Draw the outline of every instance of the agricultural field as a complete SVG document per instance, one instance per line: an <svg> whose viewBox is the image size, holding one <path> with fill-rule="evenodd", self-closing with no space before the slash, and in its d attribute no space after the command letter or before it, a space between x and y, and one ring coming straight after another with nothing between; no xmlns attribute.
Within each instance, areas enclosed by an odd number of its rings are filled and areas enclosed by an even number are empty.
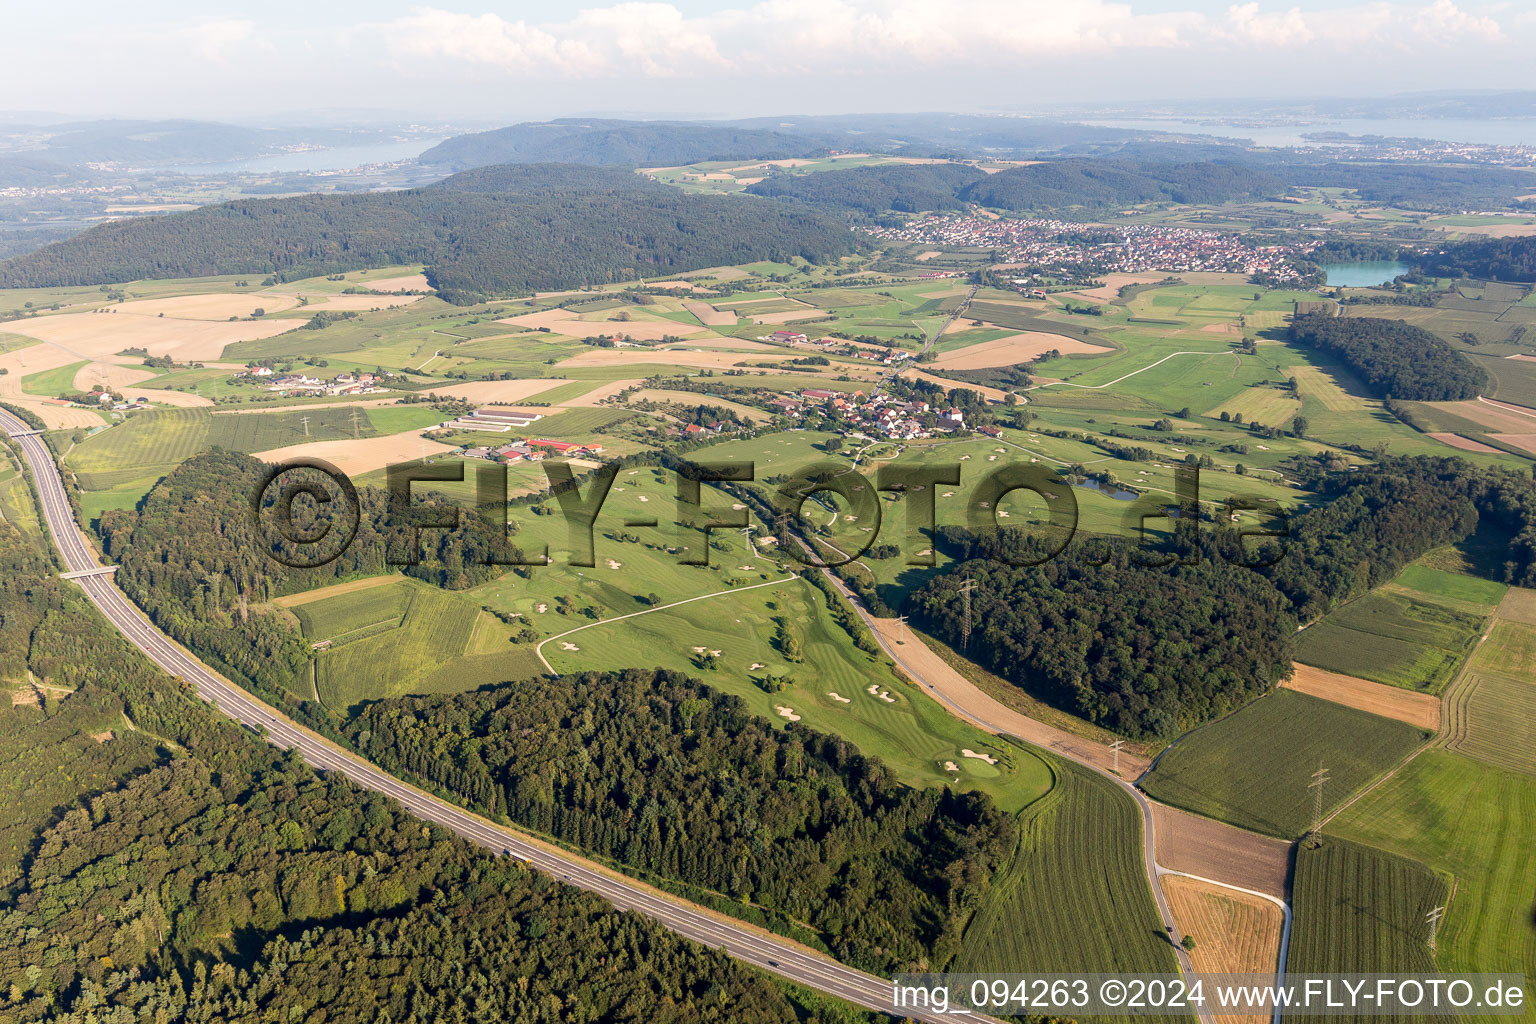
<svg viewBox="0 0 1536 1024"><path fill-rule="evenodd" d="M1197 944L1191 955L1195 972L1265 974L1276 968L1283 921L1282 908L1264 899L1194 879L1165 874L1160 881L1181 932L1195 938Z"/></svg>
<svg viewBox="0 0 1536 1024"><path fill-rule="evenodd" d="M1437 966L1443 971L1505 971L1528 974L1536 958L1536 859L1530 856L1529 825L1536 817L1536 777L1500 769L1449 751L1434 749L1423 752L1387 782L1330 822L1329 833L1417 861L1453 879L1451 896L1438 936Z"/></svg>
<svg viewBox="0 0 1536 1024"><path fill-rule="evenodd" d="M961 950L949 970L956 972L1174 972L1177 964L1153 904L1139 850L1140 821L1134 804L1116 784L1072 763L1050 758L1059 782L1051 792L1022 812L1019 850L1010 864L998 872L991 891L966 930Z"/></svg>
<svg viewBox="0 0 1536 1024"><path fill-rule="evenodd" d="M1431 738L1426 730L1281 688L1229 716L1187 734L1165 752L1141 784L1148 795L1159 801L1271 835L1294 839L1312 826L1314 795L1307 787L1314 772L1325 767L1331 777L1324 790L1324 816Z"/></svg>
<svg viewBox="0 0 1536 1024"><path fill-rule="evenodd" d="M1319 847L1304 844L1298 849L1293 896L1293 934L1287 965L1288 972L1347 973L1433 973L1437 966L1428 949L1427 912L1446 901L1447 884L1423 863L1325 834Z"/></svg>
<svg viewBox="0 0 1536 1024"><path fill-rule="evenodd" d="M1342 606L1304 630L1297 638L1297 660L1326 670L1438 695L1454 678L1483 629L1488 609L1478 613L1464 611L1401 584L1379 589ZM1468 585L1460 589L1465 593L1492 592ZM1424 581L1421 571L1409 578ZM1424 585L1435 586L1433 579Z"/></svg>
<svg viewBox="0 0 1536 1024"><path fill-rule="evenodd" d="M1446 746L1485 764L1508 771L1523 772L1536 777L1536 669L1536 626L1497 617L1485 640L1470 659L1465 676L1447 697L1449 725Z"/></svg>
<svg viewBox="0 0 1536 1024"><path fill-rule="evenodd" d="M487 683L526 677L535 664L504 647L507 630L459 596L413 581L403 579L390 585L352 591L292 608L311 642L332 641L315 659L313 684L319 701L341 714L360 701L412 693L461 691ZM491 638L500 639L502 647L495 646Z"/></svg>

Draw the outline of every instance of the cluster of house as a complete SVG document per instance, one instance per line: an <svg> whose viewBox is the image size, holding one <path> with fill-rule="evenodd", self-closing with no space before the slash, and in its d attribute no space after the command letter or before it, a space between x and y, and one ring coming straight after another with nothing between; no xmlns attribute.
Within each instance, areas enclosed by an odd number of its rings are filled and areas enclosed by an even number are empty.
<svg viewBox="0 0 1536 1024"><path fill-rule="evenodd" d="M765 340L785 345L802 345L816 350L827 351L844 346L852 349L852 357L889 365L905 361L910 358L910 353L903 351L878 349L855 346L845 339L828 336L810 338L804 333L785 330L779 330L767 335Z"/></svg>
<svg viewBox="0 0 1536 1024"><path fill-rule="evenodd" d="M1049 267L1090 268L1095 272L1200 271L1257 272L1283 272L1290 257L1307 254L1319 243L1312 241L1289 245L1254 246L1233 233L1155 225L1131 225L1085 236L1082 225L1048 219L991 219L969 216L931 215L895 228L876 228L871 232L878 237L952 247L983 247L997 250L999 262L1037 264Z"/></svg>
<svg viewBox="0 0 1536 1024"><path fill-rule="evenodd" d="M344 396L382 393L388 390L379 386L380 378L372 372L355 373L343 372L327 380L302 374L280 374L266 366L252 366L239 375L260 381L266 390L280 393L285 396L300 395Z"/></svg>
<svg viewBox="0 0 1536 1024"><path fill-rule="evenodd" d="M460 451L463 457L511 464L524 461L537 462L553 456L583 457L600 455L603 450L601 445L576 443L545 439L525 439L525 440L494 447L486 446L471 447Z"/></svg>
<svg viewBox="0 0 1536 1024"><path fill-rule="evenodd" d="M935 432L949 432L966 428L963 411L957 408L937 409L924 400L908 401L880 393L866 400L863 390L847 393L821 389L806 389L795 395L786 395L770 400L767 405L789 418L797 419L813 408L828 417L845 421L851 432L856 431L869 435L900 440L908 440L933 436ZM1001 432L997 427L981 426L976 431L996 438ZM930 414L937 418L930 422Z"/></svg>

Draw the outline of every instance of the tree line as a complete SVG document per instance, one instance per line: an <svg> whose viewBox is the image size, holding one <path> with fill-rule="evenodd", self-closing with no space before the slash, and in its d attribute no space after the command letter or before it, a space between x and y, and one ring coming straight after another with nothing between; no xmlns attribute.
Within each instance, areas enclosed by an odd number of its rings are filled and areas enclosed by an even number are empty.
<svg viewBox="0 0 1536 1024"><path fill-rule="evenodd" d="M1289 337L1301 345L1325 351L1343 360L1378 396L1425 401L1451 401L1475 398L1488 383L1488 373L1433 333L1405 321L1371 317L1345 317L1322 313L1309 313L1293 318Z"/></svg>
<svg viewBox="0 0 1536 1024"><path fill-rule="evenodd" d="M1335 607L1391 579L1410 562L1437 547L1465 540L1483 523L1508 541L1500 574L1508 584L1536 586L1536 487L1529 476L1500 468L1478 469L1460 458L1391 458L1356 473L1330 470L1321 458L1297 466L1300 485L1320 495L1320 504L1289 519L1286 537L1256 544L1215 522L1196 540L1189 518L1178 522L1172 552L1197 564L1152 565L1126 542L1099 538L1073 544L1053 560L1029 568L1011 565L1039 552L1039 541L1012 527L979 536L957 527L941 528L936 538L956 563L913 593L906 609L942 639L1031 693L1097 723L1134 737L1167 737L1231 710L1260 694L1288 673L1296 624L1314 621ZM967 578L979 584L971 596L973 628L967 643L958 585Z"/></svg>

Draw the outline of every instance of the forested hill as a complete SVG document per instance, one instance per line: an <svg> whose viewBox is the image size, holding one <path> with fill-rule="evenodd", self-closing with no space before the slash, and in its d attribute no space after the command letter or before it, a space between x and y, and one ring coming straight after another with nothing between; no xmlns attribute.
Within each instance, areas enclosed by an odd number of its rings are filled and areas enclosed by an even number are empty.
<svg viewBox="0 0 1536 1024"><path fill-rule="evenodd" d="M512 172L479 172L455 185L454 178L427 188L390 193L238 201L182 213L108 223L35 252L0 263L0 288L90 285L154 278L264 273L290 279L384 265L425 263L429 280L449 301L472 302L484 297L580 287L722 265L801 257L818 263L853 252L859 243L847 227L810 210L738 197L689 195L623 171L542 164Z"/></svg>
<svg viewBox="0 0 1536 1024"><path fill-rule="evenodd" d="M781 174L768 177L745 190L752 194L871 214L887 211L910 212L964 208L966 204L958 195L964 187L986 177L983 172L961 164L892 164L806 174Z"/></svg>
<svg viewBox="0 0 1536 1024"><path fill-rule="evenodd" d="M1238 164L1211 162L1171 163L1162 164L1107 160L1060 160L1013 168L975 182L960 193L961 198L989 207L1018 211L1063 208L1073 206L1097 207L1120 206L1145 202L1210 203L1275 194L1285 188L1284 177Z"/></svg>
<svg viewBox="0 0 1536 1024"><path fill-rule="evenodd" d="M708 160L730 159L759 160L808 156L826 150L826 144L815 137L797 136L764 129L683 123L561 119L544 123L526 123L449 139L420 154L418 163L460 170L502 163L557 162L634 167L674 166Z"/></svg>

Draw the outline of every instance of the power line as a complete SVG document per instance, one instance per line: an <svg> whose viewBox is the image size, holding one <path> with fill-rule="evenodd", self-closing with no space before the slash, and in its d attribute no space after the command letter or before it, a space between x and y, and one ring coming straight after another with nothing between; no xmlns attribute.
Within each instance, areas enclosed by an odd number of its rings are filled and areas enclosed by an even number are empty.
<svg viewBox="0 0 1536 1024"><path fill-rule="evenodd" d="M1322 823L1323 801L1324 790L1329 780L1328 771L1320 761L1319 770L1311 775L1312 781L1308 786L1314 793L1314 815L1312 827L1308 834L1308 838L1315 841L1318 837Z"/></svg>
<svg viewBox="0 0 1536 1024"><path fill-rule="evenodd" d="M963 598L964 608L964 614L962 632L962 651L967 650L969 637L972 629L972 617L971 594L978 586L974 580L968 579L960 586L959 591Z"/></svg>
<svg viewBox="0 0 1536 1024"><path fill-rule="evenodd" d="M1120 770L1119 766L1120 752L1126 742L1122 739L1118 739L1109 745L1113 755L1113 772L1118 775Z"/></svg>
<svg viewBox="0 0 1536 1024"><path fill-rule="evenodd" d="M1432 953L1436 951L1437 945L1437 933L1438 925L1446 908L1442 905L1434 908L1427 913L1426 918L1430 928L1428 946Z"/></svg>

